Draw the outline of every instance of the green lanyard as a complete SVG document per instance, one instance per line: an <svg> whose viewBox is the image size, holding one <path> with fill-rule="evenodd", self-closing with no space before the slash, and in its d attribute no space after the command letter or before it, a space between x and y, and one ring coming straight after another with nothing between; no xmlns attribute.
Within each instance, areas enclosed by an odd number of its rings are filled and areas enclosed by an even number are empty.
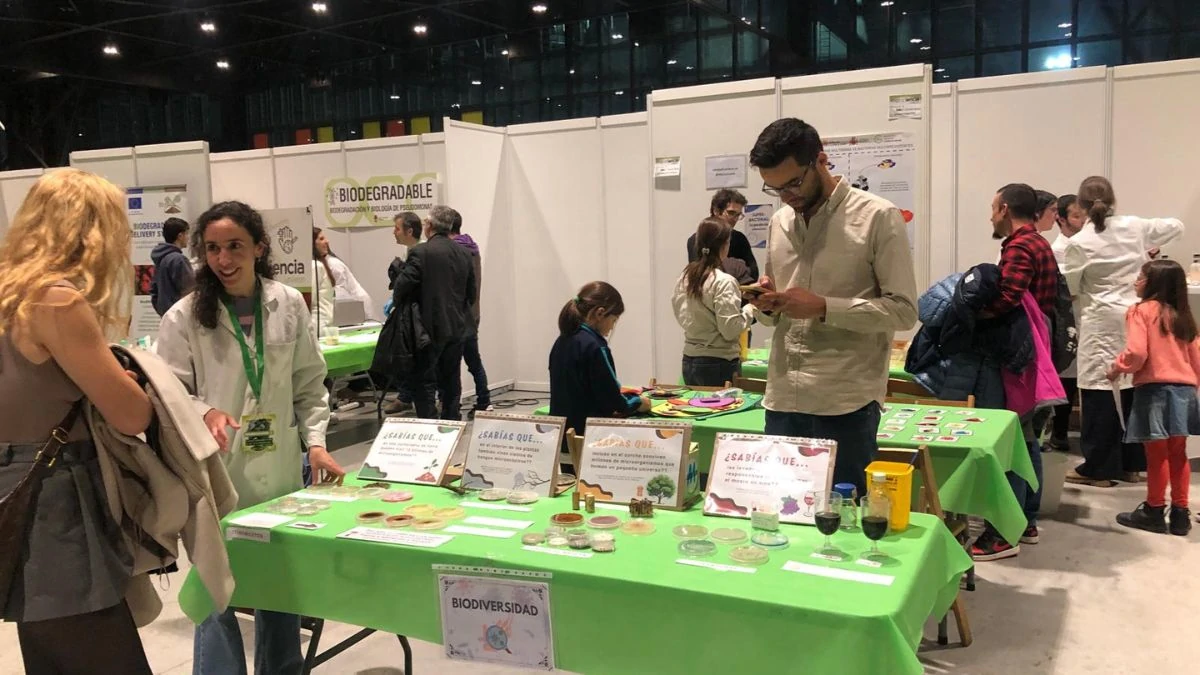
<svg viewBox="0 0 1200 675"><path fill-rule="evenodd" d="M249 383L256 400L261 400L262 381L265 368L262 303L261 298L255 298L254 332L256 355L256 361L252 361L248 346L236 312L232 303L227 299L223 301L227 310L240 346L244 368Z"/></svg>

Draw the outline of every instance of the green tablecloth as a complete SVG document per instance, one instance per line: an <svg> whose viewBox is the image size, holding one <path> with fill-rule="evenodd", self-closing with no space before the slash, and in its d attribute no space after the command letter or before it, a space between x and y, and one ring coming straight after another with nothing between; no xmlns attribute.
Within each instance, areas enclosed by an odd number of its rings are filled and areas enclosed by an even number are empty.
<svg viewBox="0 0 1200 675"><path fill-rule="evenodd" d="M339 344L335 346L330 346L323 343L319 346L326 362L329 377L340 377L368 370L373 358L377 339L381 328L372 328L341 335Z"/></svg>
<svg viewBox="0 0 1200 675"><path fill-rule="evenodd" d="M586 674L757 673L778 672L919 674L923 670L915 654L927 616L942 616L958 592L960 576L972 563L942 524L930 516L916 515L907 531L887 536L879 545L897 564L874 570L850 562L834 563L809 557L821 539L814 527L784 526L792 545L750 575L676 564L678 542L669 530L680 523L703 523L710 527L748 527L747 521L705 517L699 512L655 512L656 534L639 538L617 532L617 552L578 559L525 551L519 540L460 535L440 547L431 549L334 539L336 535L355 526L355 514L372 508L399 514L404 506L365 500L335 506L307 520L329 523L313 533L283 526L271 530L269 543L235 539L226 543L237 584L234 605L310 615L436 642L441 639L436 563L550 572L551 604L557 667ZM803 574L781 569L786 560L896 577L890 587ZM571 510L568 497L534 503L532 514L467 508L468 515L534 520L532 531L540 530L554 513ZM180 603L189 616L203 616L208 602L193 572L180 593ZM461 499L443 489L405 486L417 495L413 502L452 505ZM837 533L833 543L857 558L870 544L861 533ZM730 564L724 545L711 561Z"/></svg>
<svg viewBox="0 0 1200 675"><path fill-rule="evenodd" d="M748 349L746 360L741 363L741 375L746 378L766 380L770 353L770 348ZM889 367L889 378L913 381L913 376L904 370L902 366Z"/></svg>

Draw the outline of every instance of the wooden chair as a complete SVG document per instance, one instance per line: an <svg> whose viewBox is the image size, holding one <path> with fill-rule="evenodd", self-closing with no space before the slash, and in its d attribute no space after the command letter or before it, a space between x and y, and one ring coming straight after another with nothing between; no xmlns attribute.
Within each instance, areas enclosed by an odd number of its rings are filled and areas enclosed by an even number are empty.
<svg viewBox="0 0 1200 675"><path fill-rule="evenodd" d="M739 375L734 377L733 386L741 389L745 392L765 394L766 384L765 380L750 378L746 378Z"/></svg>
<svg viewBox="0 0 1200 675"><path fill-rule="evenodd" d="M892 378L887 381L886 401L894 403L905 403L923 405L931 405L945 407L956 407L971 408L975 407L975 395L969 395L966 401L947 400L934 397L921 385L913 381Z"/></svg>
<svg viewBox="0 0 1200 675"><path fill-rule="evenodd" d="M910 464L921 479L918 495L917 506L918 512L934 515L944 522L953 536L964 543L967 526L966 520L949 518L942 508L937 489L937 484L930 454L927 446L921 445L915 450L906 448L880 447L876 460ZM960 593L951 606L951 610L954 615L962 646L967 647L974 641ZM947 626L947 617L942 617L939 623L938 634L938 644L943 645L948 644Z"/></svg>

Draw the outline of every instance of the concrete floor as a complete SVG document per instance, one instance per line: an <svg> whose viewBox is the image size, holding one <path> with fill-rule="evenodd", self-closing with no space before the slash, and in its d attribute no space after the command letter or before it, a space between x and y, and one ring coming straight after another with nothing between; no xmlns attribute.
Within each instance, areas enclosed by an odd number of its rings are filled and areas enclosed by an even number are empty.
<svg viewBox="0 0 1200 675"><path fill-rule="evenodd" d="M964 594L976 642L969 648L940 648L929 639L919 652L928 674L957 673L976 675L1092 675L1103 673L1167 675L1198 672L1200 651L1189 643L1200 626L1196 604L1200 599L1200 529L1187 538L1130 531L1115 524L1115 513L1134 507L1144 496L1144 485L1122 485L1112 489L1066 486L1058 514L1041 522L1041 544L1024 547L1018 558L978 565L977 591ZM191 671L193 626L177 607L176 596L184 575L173 575L171 588L161 593L166 607L158 621L141 630L144 645L155 674L182 675ZM402 653L394 637L377 633L314 672L332 674L401 675ZM343 414L329 442L343 466L358 468L374 434L374 413ZM523 672L507 668L452 662L442 656L441 646L413 640L414 670L420 673L494 675ZM15 626L0 623L0 672L22 674ZM322 643L328 646L356 632L357 627L328 623ZM252 645L252 621L242 622L247 646ZM925 631L928 638L937 635L932 620ZM787 672L785 656L781 654L781 672ZM517 399L515 391L499 398Z"/></svg>

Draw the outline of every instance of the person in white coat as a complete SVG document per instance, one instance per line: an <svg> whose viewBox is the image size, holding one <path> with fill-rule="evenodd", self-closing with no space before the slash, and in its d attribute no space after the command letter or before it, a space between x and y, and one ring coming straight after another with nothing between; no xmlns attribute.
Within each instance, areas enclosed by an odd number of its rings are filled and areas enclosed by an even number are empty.
<svg viewBox="0 0 1200 675"><path fill-rule="evenodd" d="M315 237L314 244L314 258L319 262L333 282L334 298L342 300L357 300L363 303L367 318L374 321L382 322L383 318L380 308L376 306L368 293L361 285L347 264L334 253L327 238L320 228L314 228Z"/></svg>
<svg viewBox="0 0 1200 675"><path fill-rule="evenodd" d="M335 300L336 286L332 269L327 260L328 242L320 228L314 226L313 230L312 297L312 309L310 323L314 336L319 340L324 337L328 326L332 325ZM325 254L320 253L319 241L324 241Z"/></svg>
<svg viewBox="0 0 1200 675"><path fill-rule="evenodd" d="M1104 177L1094 176L1083 180L1076 201L1088 214L1088 221L1081 230L1066 242L1062 271L1072 292L1080 304L1079 343L1077 356L1078 384L1081 391L1081 446L1084 462L1067 474L1069 482L1112 488L1117 480L1136 481L1137 472L1145 469L1145 455L1140 443L1123 443L1123 433L1110 383L1106 376L1108 368L1125 346L1125 313L1139 300L1133 287L1142 265L1149 259L1148 252L1164 245L1182 235L1183 223L1173 218L1148 219L1114 214L1116 199L1111 183ZM1132 403L1132 384L1127 376L1119 380L1122 414L1127 420Z"/></svg>
<svg viewBox="0 0 1200 675"><path fill-rule="evenodd" d="M260 214L241 202L221 202L199 217L195 241L205 262L196 275L196 290L171 308L162 319L156 350L191 392L210 432L224 452L227 469L239 496L239 509L271 500L301 488L302 453L306 447L315 480L339 479L345 473L324 447L329 414L328 395L323 383L327 370L309 326L309 315L301 293L271 279L270 249ZM193 672L200 675L247 672L237 620L231 611L211 616L197 627ZM256 671L285 674L302 672L298 616L260 610L256 615Z"/></svg>

